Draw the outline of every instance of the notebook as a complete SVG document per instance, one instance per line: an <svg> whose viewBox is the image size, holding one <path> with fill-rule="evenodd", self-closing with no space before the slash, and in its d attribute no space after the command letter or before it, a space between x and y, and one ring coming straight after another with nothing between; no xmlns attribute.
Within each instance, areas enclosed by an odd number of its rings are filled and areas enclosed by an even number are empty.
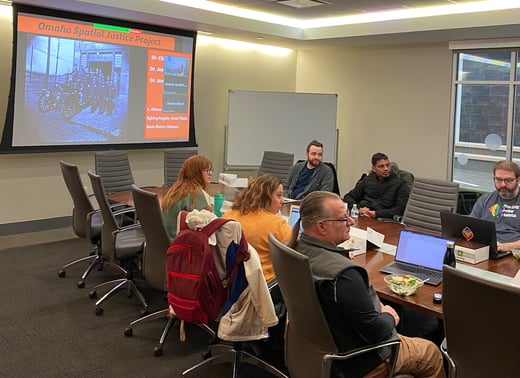
<svg viewBox="0 0 520 378"><path fill-rule="evenodd" d="M492 259L497 259L511 254L511 251L497 251L496 229L493 221L484 220L463 215L446 212L440 212L443 237L463 239L467 239L482 244L489 245L489 257Z"/></svg>
<svg viewBox="0 0 520 378"><path fill-rule="evenodd" d="M408 274L413 275L423 280L427 280L425 283L432 285L437 285L441 283L442 279L442 270L447 244L451 239L448 239L438 236L420 233L408 230L401 230L396 250L395 260L381 269L381 272L393 274Z"/></svg>

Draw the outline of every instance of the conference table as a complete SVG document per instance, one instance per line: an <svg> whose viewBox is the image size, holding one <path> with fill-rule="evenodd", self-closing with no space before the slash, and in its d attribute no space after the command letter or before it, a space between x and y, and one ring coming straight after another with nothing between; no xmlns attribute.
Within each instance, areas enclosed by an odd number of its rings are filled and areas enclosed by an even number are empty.
<svg viewBox="0 0 520 378"><path fill-rule="evenodd" d="M433 303L433 293L442 293L442 283L437 286L425 284L413 295L405 297L391 292L384 280L385 274L380 272L380 268L389 263L395 258L392 254L373 249L368 249L366 254L357 255L352 259L367 270L371 283L379 296L384 300L409 307L426 314L442 319L442 304ZM506 281L510 277L514 277L520 268L520 262L510 255L498 260L486 260L477 264L471 264L457 261L458 266L462 265L467 266L477 272L488 273ZM416 229L396 223L379 221L375 219L366 217L358 217L354 226L364 230L369 227L385 236L384 244L396 246L400 231L404 228L420 232L425 232L424 230ZM210 185L207 190L210 195L221 193L225 195L227 201L233 201L239 189L215 183ZM108 195L109 201L123 203L133 207L133 200L131 192L121 192ZM169 187L158 187L146 188L146 190L157 194L160 202L167 191ZM285 204L282 210L282 215L288 215L290 204Z"/></svg>

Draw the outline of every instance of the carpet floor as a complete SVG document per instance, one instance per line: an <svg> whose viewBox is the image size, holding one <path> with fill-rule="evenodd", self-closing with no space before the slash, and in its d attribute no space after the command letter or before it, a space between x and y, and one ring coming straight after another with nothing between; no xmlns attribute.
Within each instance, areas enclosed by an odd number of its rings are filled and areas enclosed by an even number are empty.
<svg viewBox="0 0 520 378"><path fill-rule="evenodd" d="M3 249L0 245L0 274L3 283L0 287L0 295L2 306L0 317L0 377L179 377L184 370L202 361L202 355L208 348L209 335L197 326L187 325L187 342L179 342L177 329L172 329L165 343L163 356L155 357L153 353L167 320L163 319L150 321L134 328L132 337L124 337L124 330L130 322L138 318L142 309L136 297L128 298L123 290L103 303L104 314L96 317L94 301L87 295L94 285L116 277L116 273L108 267L101 271L94 269L87 278L85 288L79 290L76 285L87 264L81 263L69 268L65 278L59 278L57 273L65 263L87 255L91 247L88 241L75 238L68 240ZM225 364L205 366L188 377L231 377L231 364ZM166 304L163 294L140 285L149 305L149 313L164 308ZM271 375L246 363L241 371L240 377L271 377Z"/></svg>

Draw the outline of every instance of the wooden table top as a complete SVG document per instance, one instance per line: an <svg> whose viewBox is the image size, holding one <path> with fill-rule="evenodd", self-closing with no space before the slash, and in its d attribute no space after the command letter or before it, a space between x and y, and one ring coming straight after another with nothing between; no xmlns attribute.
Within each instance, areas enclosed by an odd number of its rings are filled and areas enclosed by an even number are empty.
<svg viewBox="0 0 520 378"><path fill-rule="evenodd" d="M366 254L357 256L352 260L366 268L372 284L377 293L380 297L389 301L410 307L427 314L435 317L442 318L442 305L433 303L433 293L442 293L442 283L437 286L425 284L412 296L405 297L397 295L391 292L384 280L386 274L379 272L380 268L389 263L395 258L392 255L374 250L368 250ZM398 224L378 221L372 218L360 217L357 221L355 227L363 229L369 227L385 235L385 243L393 245L397 245L400 230L404 228L424 232L423 230L415 229ZM486 260L477 264L471 264L457 261L457 264L462 264L496 273L513 278L520 268L520 262L516 260L513 256L507 256L498 260Z"/></svg>
<svg viewBox="0 0 520 378"><path fill-rule="evenodd" d="M394 259L393 255L369 249L366 254L360 254L352 260L366 268L371 282L380 298L399 304L407 306L432 316L442 318L442 305L433 303L433 294L442 292L442 284L435 286L425 284L412 296L404 297L392 293L384 281L385 274L380 272L380 268L389 263ZM369 227L385 235L385 243L396 246L399 236L400 230L404 228L415 230L421 232L425 231L393 223L379 221L375 219L360 216L356 221L355 227L362 229ZM470 264L457 261L457 264L464 264L513 278L520 268L520 263L511 255L498 260L486 260L477 264ZM238 192L237 188L231 188L221 184L211 183L207 190L211 196L219 192L225 194L227 200L232 202ZM121 192L108 195L109 201L125 203L133 207L133 200L131 192ZM153 187L145 190L157 193L161 202L169 187Z"/></svg>

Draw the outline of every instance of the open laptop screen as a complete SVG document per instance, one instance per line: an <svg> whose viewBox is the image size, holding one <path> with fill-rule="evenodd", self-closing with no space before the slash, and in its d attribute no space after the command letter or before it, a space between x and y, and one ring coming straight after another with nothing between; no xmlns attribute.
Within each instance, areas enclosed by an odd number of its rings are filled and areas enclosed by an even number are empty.
<svg viewBox="0 0 520 378"><path fill-rule="evenodd" d="M441 271L443 266L444 256L446 251L447 243L451 239L446 239L438 236L420 233L407 230L401 230L396 252L395 260Z"/></svg>

